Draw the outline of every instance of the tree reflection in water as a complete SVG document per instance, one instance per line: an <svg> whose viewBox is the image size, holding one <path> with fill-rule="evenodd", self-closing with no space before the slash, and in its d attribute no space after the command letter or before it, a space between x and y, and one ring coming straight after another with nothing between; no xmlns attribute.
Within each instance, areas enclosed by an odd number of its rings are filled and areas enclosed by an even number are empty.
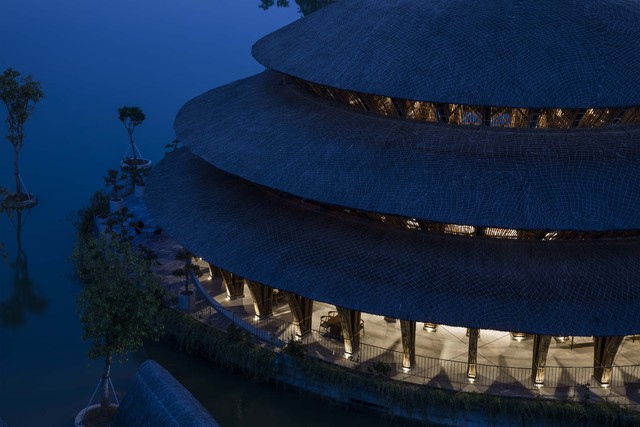
<svg viewBox="0 0 640 427"><path fill-rule="evenodd" d="M20 209L9 214L9 217L16 230L17 248L17 254L14 262L10 263L10 267L14 270L12 285L13 285L13 292L9 298L4 301L0 301L0 325L11 327L17 327L25 323L27 313L31 313L39 315L43 314L48 304L48 299L42 296L29 276L27 253L22 248L21 232L27 218Z"/></svg>

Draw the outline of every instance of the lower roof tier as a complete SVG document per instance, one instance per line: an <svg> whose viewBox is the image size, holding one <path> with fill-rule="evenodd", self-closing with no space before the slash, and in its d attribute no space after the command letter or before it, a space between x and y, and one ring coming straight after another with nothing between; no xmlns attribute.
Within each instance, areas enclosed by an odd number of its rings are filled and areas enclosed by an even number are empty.
<svg viewBox="0 0 640 427"><path fill-rule="evenodd" d="M215 168L185 148L170 155L154 169L147 186L147 204L156 222L171 236L191 251L219 266L246 278L317 300L367 312L396 318L461 326L557 335L625 335L639 332L640 274L640 238L584 241L525 241L467 237L416 232L327 211L309 204L302 204Z"/></svg>
<svg viewBox="0 0 640 427"><path fill-rule="evenodd" d="M193 152L218 168L256 183L313 200L362 210L446 223L519 229L599 231L640 229L640 131L640 127L557 130L500 129L481 127L459 127L442 124L414 122L361 113L305 93L278 73L267 72L212 90L189 101L178 114L175 124L177 136Z"/></svg>

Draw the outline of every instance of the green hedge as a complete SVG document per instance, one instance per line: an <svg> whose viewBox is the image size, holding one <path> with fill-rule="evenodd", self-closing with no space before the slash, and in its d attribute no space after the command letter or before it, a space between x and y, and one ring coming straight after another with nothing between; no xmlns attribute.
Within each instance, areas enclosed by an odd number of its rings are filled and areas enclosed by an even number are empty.
<svg viewBox="0 0 640 427"><path fill-rule="evenodd" d="M389 379L379 375L373 375L308 358L298 358L293 361L308 377L312 381L318 381L332 386L358 390L367 390L379 398L383 405L399 407L408 413L425 417L430 413L446 414L453 419L465 413L480 413L495 422L506 417L523 425L530 425L543 419L551 424L585 426L640 426L640 414L612 403L604 402L596 403L546 399L538 397L530 399L524 398L512 398L472 392L457 392L416 385Z"/></svg>
<svg viewBox="0 0 640 427"><path fill-rule="evenodd" d="M174 343L179 350L192 355L200 356L221 366L239 370L251 378L257 380L268 381L273 377L275 362L275 353L252 343L249 334L233 325L225 332L206 325L182 313L167 309L165 317L165 329L169 340Z"/></svg>
<svg viewBox="0 0 640 427"><path fill-rule="evenodd" d="M602 402L595 403L566 400L511 398L478 393L456 392L416 385L388 379L380 375L376 375L323 362L313 358L289 356L289 360L311 382L317 382L338 388L368 391L379 398L382 405L399 407L407 413L424 419L431 413L437 413L454 419L466 413L479 413L487 417L489 421L497 422L506 417L523 425L530 425L543 419L551 424L585 426L631 426L640 425L640 415L612 403ZM276 356L274 352L252 343L248 333L233 326L226 332L208 326L184 314L168 310L166 331L179 350L203 357L222 366L239 370L254 380L271 381L276 373Z"/></svg>

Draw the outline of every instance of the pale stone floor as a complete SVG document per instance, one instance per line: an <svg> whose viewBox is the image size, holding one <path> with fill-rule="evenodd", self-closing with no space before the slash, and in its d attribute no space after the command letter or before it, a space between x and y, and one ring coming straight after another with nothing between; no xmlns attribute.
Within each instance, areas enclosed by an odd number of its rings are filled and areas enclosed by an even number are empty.
<svg viewBox="0 0 640 427"><path fill-rule="evenodd" d="M163 284L169 292L176 293L184 286L184 278L173 276L171 272L181 267L183 262L175 260L175 253L180 249L179 245L164 233L154 234L156 228L144 205L144 200L129 197L126 203L135 220L141 219L145 225L143 233L135 237L135 241L153 249L158 255L160 264L156 271L163 277ZM481 330L478 345L478 364L520 368L525 378L530 375L533 340L530 336L520 342L514 340L509 332L488 330ZM416 334L416 355L459 362L457 366L467 362L468 339L466 335L466 328L440 325L434 333L422 329L423 323L418 323ZM571 376L571 368L579 367L590 368L593 363L593 341L591 337L574 337L572 347L570 338L563 343L552 338L547 360L547 367L562 367L553 372L562 372L562 376ZM366 332L361 340L362 344L402 352L400 322L389 322L381 316L362 313ZM639 381L637 377L640 371L634 368L631 380L625 376L625 388L605 389L596 386L594 379L575 378L575 384L592 383L591 388L583 392L596 399L601 398L635 406L640 403ZM202 284L221 305L239 315L246 315L246 319L254 319L254 309L249 290L245 285L245 298L228 301L220 278L209 279L207 274L202 279ZM640 338L627 337L622 344L615 362L617 366L640 365ZM345 365L352 363L343 359L340 350L343 343L329 343L331 348L313 350L318 356ZM580 398L582 393L577 387L559 392L548 387L540 389L536 394L549 397ZM314 302L312 329L319 330L320 317L336 307L320 302ZM273 321L292 322L287 303L274 304ZM487 389L471 384L453 387L437 377L427 383L436 383L441 386L472 391L487 391ZM499 394L533 396L531 391L516 387L499 389ZM416 378L416 372L407 375L396 371L394 378L423 384L423 378ZM198 308L215 313L201 297L198 301ZM488 375L502 376L495 370ZM516 383L510 372L505 383L511 379ZM426 372L425 376L434 376Z"/></svg>

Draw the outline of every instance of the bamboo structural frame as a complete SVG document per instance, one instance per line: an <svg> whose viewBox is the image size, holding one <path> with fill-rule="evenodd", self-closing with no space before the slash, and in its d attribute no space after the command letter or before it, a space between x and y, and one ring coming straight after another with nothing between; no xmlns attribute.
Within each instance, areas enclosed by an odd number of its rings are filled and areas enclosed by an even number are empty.
<svg viewBox="0 0 640 427"><path fill-rule="evenodd" d="M550 129L591 128L610 126L619 126L640 123L640 106L601 108L530 108L470 105L450 103L441 103L418 100L411 100L364 93L336 88L293 77L296 84L302 89L311 94L352 108L390 117L431 122L439 122L456 125L514 128Z"/></svg>
<svg viewBox="0 0 640 427"><path fill-rule="evenodd" d="M285 332L311 341L314 300L338 308L320 316L319 334L333 357L337 352L359 364L368 359L361 313L379 316L385 330L394 330L393 348L377 348L376 355L393 350L394 370L411 369L406 377L438 370L422 364L421 339L439 340L438 324L467 328L467 361L455 356L455 382L471 381L479 391L490 383L491 373L535 387L552 387L562 367L547 365L551 336L594 337L593 361L589 355L578 375L566 370L574 385L592 382L592 374L602 385L615 384L627 372L611 370L623 335L640 331L637 313L640 245L640 167L640 87L628 77L640 60L639 49L616 49L606 56L596 54L614 40L640 47L640 28L636 24L640 15L640 5L608 0L596 11L587 5L551 1L525 2L510 10L508 23L499 8L460 0L446 3L402 0L393 9L385 2L337 2L327 13L337 19L304 19L257 42L251 51L267 71L207 92L186 103L176 118L175 130L185 147L160 163L150 178L148 203L156 221L172 236L244 278L254 300L254 324L273 310L272 293L254 280L284 291L294 325ZM486 344L487 354L495 330L512 350L497 355L516 377L479 362ZM243 287L232 273L222 272L229 299L241 297ZM396 28L408 31L373 32L361 22ZM588 31L594 18L613 23L602 31ZM185 212L204 229L196 234L184 221ZM481 47L467 43L470 34L482 35ZM427 43L404 43L407 32ZM524 51L530 62L503 52ZM425 333L416 337L416 321L424 322ZM602 313L616 313L616 319L604 319ZM563 37L546 37L557 29Z"/></svg>
<svg viewBox="0 0 640 427"><path fill-rule="evenodd" d="M312 328L313 300L290 292L283 292L287 300L293 319L293 323L296 329L296 334L298 337L302 337L310 333Z"/></svg>
<svg viewBox="0 0 640 427"><path fill-rule="evenodd" d="M235 274L221 268L220 270L227 295L229 300L233 300L244 297L244 282L243 278Z"/></svg>
<svg viewBox="0 0 640 427"><path fill-rule="evenodd" d="M602 386L606 386L610 383L612 366L620 346L625 336L596 336L594 339L594 376Z"/></svg>
<svg viewBox="0 0 640 427"><path fill-rule="evenodd" d="M353 355L357 353L360 347L361 317L361 312L359 311L337 306L335 306L340 317L345 353L349 357L353 357Z"/></svg>
<svg viewBox="0 0 640 427"><path fill-rule="evenodd" d="M499 227L444 223L428 220L363 210L324 203L308 199L299 198L277 190L269 188L264 190L287 199L293 199L298 203L311 205L331 212L335 212L369 221L379 222L394 227L433 233L455 235L471 237L483 237L497 239L522 240L540 240L544 241L559 240L586 240L631 238L640 237L640 230L635 229L623 230L592 231L564 230L539 230L503 228Z"/></svg>
<svg viewBox="0 0 640 427"><path fill-rule="evenodd" d="M257 316L262 317L267 317L273 315L273 296L274 292L273 288L251 280L245 279L245 283L251 293L254 305L254 309Z"/></svg>
<svg viewBox="0 0 640 427"><path fill-rule="evenodd" d="M534 381L534 384L542 386L544 383L544 375L548 352L551 339L551 335L542 335L536 334L534 337L532 363L532 377Z"/></svg>
<svg viewBox="0 0 640 427"><path fill-rule="evenodd" d="M416 360L416 321L400 320L400 326L401 330L403 354L402 367L405 369L411 369L415 366Z"/></svg>
<svg viewBox="0 0 640 427"><path fill-rule="evenodd" d="M479 335L479 329L475 328L468 328L468 354L467 375L467 379L471 382L475 382L477 375L477 350Z"/></svg>

